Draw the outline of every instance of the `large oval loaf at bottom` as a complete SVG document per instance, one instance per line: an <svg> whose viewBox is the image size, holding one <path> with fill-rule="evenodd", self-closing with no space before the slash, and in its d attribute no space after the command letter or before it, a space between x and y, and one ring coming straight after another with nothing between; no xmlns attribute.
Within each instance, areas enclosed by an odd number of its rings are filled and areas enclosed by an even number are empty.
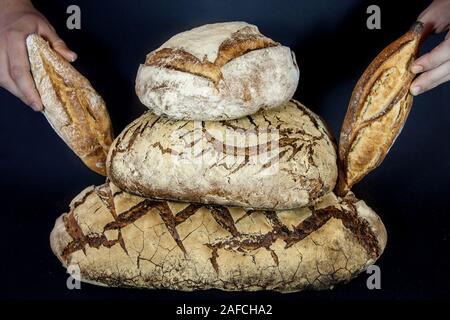
<svg viewBox="0 0 450 320"><path fill-rule="evenodd" d="M66 268L71 265L80 267L82 281L103 285L126 287L159 288L182 290L215 289L252 291L257 290L274 290L284 292L330 288L337 283L350 280L380 256L386 244L386 231L379 217L362 201L357 199L350 193L341 199L330 193L313 207L282 211L257 211L238 208L150 200L128 194L109 183L96 187L88 187L72 201L69 212L59 217L51 234L51 247Z"/></svg>

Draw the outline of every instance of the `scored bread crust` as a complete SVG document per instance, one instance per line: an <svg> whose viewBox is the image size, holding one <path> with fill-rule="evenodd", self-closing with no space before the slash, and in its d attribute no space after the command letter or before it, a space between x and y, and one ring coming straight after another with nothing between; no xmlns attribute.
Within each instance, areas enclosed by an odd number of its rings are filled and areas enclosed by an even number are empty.
<svg viewBox="0 0 450 320"><path fill-rule="evenodd" d="M118 186L128 192L145 197L182 201L235 206L250 208L287 209L309 205L334 188L337 177L336 150L331 136L322 120L307 108L293 99L276 109L262 110L254 115L235 120L221 121L178 121L156 116L149 112L143 115L128 126L114 141L109 153L107 163L108 177Z"/></svg>
<svg viewBox="0 0 450 320"><path fill-rule="evenodd" d="M417 54L423 29L423 23L416 22L407 33L385 48L369 65L355 86L341 130L339 146L339 179L336 190L338 195L345 195L348 190L382 162L401 130L406 120L412 105L413 98L409 91L414 75L410 70L410 65Z"/></svg>
<svg viewBox="0 0 450 320"><path fill-rule="evenodd" d="M186 290L220 289L245 291L272 290L283 292L330 288L340 282L347 282L369 265L374 263L383 251L387 241L386 231L379 217L362 201L357 199L350 192L345 198L338 198L331 192L313 207L282 211L258 211L212 205L207 206L191 203L168 202L142 198L125 193L109 182L101 186L87 188L71 202L70 212L59 217L50 236L51 247L65 267L79 266L82 281L109 286Z"/></svg>
<svg viewBox="0 0 450 320"><path fill-rule="evenodd" d="M62 57L49 46L48 42L37 34L29 35L26 40L31 69L35 84L41 98L44 108L43 113L55 131L64 141L82 160L88 167L99 174L106 175L105 164L107 153L113 140L112 125L104 101L92 87L89 81L84 77Z"/></svg>
<svg viewBox="0 0 450 320"><path fill-rule="evenodd" d="M148 54L144 65L151 66L165 67L201 76L210 80L216 85L223 79L221 69L226 63L243 55L251 51L275 46L279 46L279 44L259 33L257 27L243 23L233 24L228 23L224 24L206 25L187 32L176 35L156 50ZM211 34L214 34L214 28L217 28L219 33L219 39L211 38ZM203 47L205 42L211 43L209 47ZM196 34L194 39L190 36L190 32ZM229 27L230 29L225 31L224 28ZM199 42L199 37L203 38ZM217 52L213 51L217 47Z"/></svg>
<svg viewBox="0 0 450 320"><path fill-rule="evenodd" d="M187 120L220 120L233 119L252 114L262 108L272 108L288 100L293 96L298 83L299 73L295 58L291 50L260 34L257 27L243 22L231 22L206 25L179 34L173 37L156 50L147 55L145 63L140 66L136 80L136 92L142 103L158 115L164 114L171 118Z"/></svg>

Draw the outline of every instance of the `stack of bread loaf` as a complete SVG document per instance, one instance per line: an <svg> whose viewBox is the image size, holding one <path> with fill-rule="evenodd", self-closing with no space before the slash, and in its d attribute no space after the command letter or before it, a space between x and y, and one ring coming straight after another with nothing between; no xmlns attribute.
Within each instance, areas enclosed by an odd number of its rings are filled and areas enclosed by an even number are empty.
<svg viewBox="0 0 450 320"><path fill-rule="evenodd" d="M257 27L243 22L208 24L176 35L148 55L137 76L136 91L140 99L150 110L134 121L112 142L111 126L104 105L87 80L53 51L43 39L33 34L27 41L33 74L45 107L44 113L57 131L91 168L109 177L104 185L85 188L71 203L70 210L58 219L51 235L51 248L65 266L78 266L83 281L102 285L187 290L216 288L226 290L274 290L282 292L328 288L341 281L347 281L376 261L386 245L386 231L380 219L362 200L358 200L348 189L354 183L380 163L405 120L412 99L400 84L411 80L407 65L417 49L418 26L383 51L366 71L354 92L344 128L346 141L341 140L339 196L333 193L338 177L338 159L335 144L324 122L310 110L292 98L298 84L299 72L293 52L288 48L262 35ZM389 125L389 131L380 136L380 127ZM379 137L379 145L372 145L373 136Z"/></svg>

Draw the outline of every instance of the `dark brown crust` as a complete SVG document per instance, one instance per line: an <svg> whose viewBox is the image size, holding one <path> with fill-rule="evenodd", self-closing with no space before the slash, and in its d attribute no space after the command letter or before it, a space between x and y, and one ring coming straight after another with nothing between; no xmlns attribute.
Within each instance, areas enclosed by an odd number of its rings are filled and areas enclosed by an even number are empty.
<svg viewBox="0 0 450 320"><path fill-rule="evenodd" d="M170 69L186 72L206 78L217 84L222 78L221 68L228 62L241 56L251 51L279 45L279 44L270 39L259 34L255 34L250 27L244 27L231 35L231 37L223 42L219 47L217 58L213 63L205 59L201 60L182 49L163 48L157 51L151 53L146 57L145 65L150 66L164 67Z"/></svg>
<svg viewBox="0 0 450 320"><path fill-rule="evenodd" d="M175 217L176 225L178 225L182 223L188 219L191 216L197 212L202 206L203 205L199 204L191 203L185 208L177 213Z"/></svg>
<svg viewBox="0 0 450 320"><path fill-rule="evenodd" d="M220 67L206 60L202 61L198 59L198 58L182 49L162 48L164 49L159 50L148 55L145 64L148 66L164 67L170 69L189 73L209 79L215 83L218 83L222 77Z"/></svg>
<svg viewBox="0 0 450 320"><path fill-rule="evenodd" d="M182 240L181 240L176 228L177 224L177 220L176 222L175 216L168 205L167 202L159 202L157 208L159 212L161 218L165 224L169 232L176 243L177 245L184 254L186 254L186 250L184 247Z"/></svg>
<svg viewBox="0 0 450 320"><path fill-rule="evenodd" d="M340 210L332 206L313 211L310 217L304 220L291 231L279 221L275 211L265 211L265 214L274 222L272 226L273 230L265 234L257 235L249 235L239 234L207 246L213 250L211 263L216 267L218 262L214 260L218 257L217 251L220 249L242 251L249 251L264 248L270 251L270 247L276 240L281 239L286 243L287 248L304 239L308 236L322 227L329 219L333 218L341 220L345 227L350 230L364 248L371 258L376 259L381 253L377 238L371 229L367 221L359 217L353 203L348 199L348 210ZM276 263L277 258L273 256L274 252L272 250L271 254Z"/></svg>
<svg viewBox="0 0 450 320"><path fill-rule="evenodd" d="M280 45L278 43L260 34L256 34L252 32L252 28L247 26L232 34L230 38L226 40L221 44L219 48L218 55L214 63L216 66L221 67L228 63L228 62L245 54L252 51Z"/></svg>
<svg viewBox="0 0 450 320"><path fill-rule="evenodd" d="M81 250L84 252L86 246L97 248L101 246L110 247L118 242L125 252L127 251L124 245L121 234L121 229L137 220L159 204L159 202L145 199L143 201L118 216L115 216L115 211L109 207L109 210L114 218L114 221L105 225L103 234L94 234L84 235L73 213L63 216L63 220L67 232L73 240L64 248L61 254L62 259L67 262L67 258L74 252ZM96 192L100 198L105 194L99 195L99 189L104 190L110 186L103 185L86 194L80 201L74 204L74 208L82 204L91 193ZM118 238L113 240L108 240L104 233L104 232L110 230L119 230ZM110 203L113 199L108 199L106 203Z"/></svg>
<svg viewBox="0 0 450 320"><path fill-rule="evenodd" d="M216 222L224 229L228 231L232 236L237 237L240 235L240 234L237 229L234 221L227 207L221 206L207 206Z"/></svg>
<svg viewBox="0 0 450 320"><path fill-rule="evenodd" d="M361 123L357 124L364 105L371 87L375 82L374 76L377 75L382 64L407 44L413 41L415 46L415 52L410 61L414 58L417 53L419 44L421 38L423 27L422 23L416 22L408 32L388 46L373 60L356 84L351 97L348 108L341 130L339 146L339 177L336 189L336 193L341 196L345 195L352 185L360 180L369 172L378 166L383 160L389 149L384 150L384 154L377 159L376 164L372 166L360 175L359 179L350 183L347 176L348 172L348 156L355 140L361 130L370 125L389 112L394 106L397 103L403 99L407 99L404 105L404 118L397 123L397 127L393 131L391 137L390 146L392 144L405 122L412 103L412 97L409 92L409 88L414 76L410 71L406 78L402 80L404 84L400 90L390 102L389 100L376 117L368 119Z"/></svg>
<svg viewBox="0 0 450 320"><path fill-rule="evenodd" d="M207 206L214 218L223 229L231 235L213 243L204 244L211 249L211 263L214 269L219 273L219 266L217 262L219 249L238 251L250 251L262 248L271 251L271 255L276 264L279 258L269 247L278 239L284 241L287 248L304 239L309 235L318 230L332 218L340 220L346 228L350 230L360 244L371 258L376 259L382 252L376 236L367 221L359 216L355 206L356 198L349 196L343 199L344 206L340 209L330 206L316 210L312 209L311 215L296 226L291 230L281 222L277 215L276 211L262 211L268 219L272 227L271 231L264 234L246 234L239 232L227 207L221 206ZM196 204L191 204L178 212L173 212L166 201L145 199L116 217L114 222L108 223L103 230L119 230L118 239L108 240L104 234L84 234L76 219L74 212L77 207L83 204L88 196L94 192L102 198L106 195L113 196L109 190L110 186L106 184L87 192L83 198L74 204L71 211L62 218L68 234L72 239L62 251L61 258L67 265L70 261L70 255L75 252L81 250L85 251L86 246L96 248L103 246L109 248L116 244L120 244L126 253L126 249L121 241L121 229L133 223L156 208L167 229L181 251L186 255L186 250L176 228L204 206ZM246 216L250 216L258 210L248 210ZM113 203L113 199L107 199L105 203Z"/></svg>

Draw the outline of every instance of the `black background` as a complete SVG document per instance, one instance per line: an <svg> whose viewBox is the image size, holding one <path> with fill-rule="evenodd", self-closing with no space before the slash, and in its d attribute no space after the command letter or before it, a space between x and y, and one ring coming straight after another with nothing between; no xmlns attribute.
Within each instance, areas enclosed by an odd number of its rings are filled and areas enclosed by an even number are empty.
<svg viewBox="0 0 450 320"><path fill-rule="evenodd" d="M450 256L449 175L450 153L448 141L450 120L450 84L447 83L415 99L412 111L402 132L382 165L353 188L356 195L367 202L382 218L390 235L386 251L377 263L381 269L382 290L367 290L365 273L346 285L340 285L331 291L294 293L285 295L267 292L253 293L225 293L214 290L192 293L166 291L101 288L82 283L82 290L67 290L65 271L50 250L48 237L55 219L68 208L69 201L88 185L103 183L103 178L88 170L56 135L42 115L34 112L4 90L0 91L0 297L18 299L95 299L104 298L149 299L154 302L195 303L201 300L215 303L238 301L294 302L304 300L450 298ZM300 83L295 97L324 118L337 137L353 86L365 68L381 49L406 31L429 1L324 1L320 0L266 1L197 0L181 1L70 1L33 2L52 23L60 35L79 56L75 65L91 82L107 103L116 133L145 110L134 93L134 80L139 63L144 61L145 55L174 34L205 23L240 20L256 24L264 34L292 48L296 53L301 72ZM82 30L66 29L66 7L77 3L81 8ZM381 30L367 30L366 25L366 7L377 3L381 8ZM442 41L443 35L431 35L422 48L422 52L428 51Z"/></svg>

